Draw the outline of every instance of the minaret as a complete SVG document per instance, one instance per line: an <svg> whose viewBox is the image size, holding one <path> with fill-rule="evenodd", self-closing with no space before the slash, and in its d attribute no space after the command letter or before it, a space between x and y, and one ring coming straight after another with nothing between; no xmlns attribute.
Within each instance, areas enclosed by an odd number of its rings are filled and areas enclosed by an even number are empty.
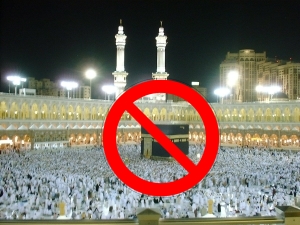
<svg viewBox="0 0 300 225"><path fill-rule="evenodd" d="M155 80L167 80L167 78L169 75L169 74L165 72L165 49L167 44L166 39L167 41L167 36L164 35L164 29L162 26L162 21L160 21L161 23L161 25L159 29L159 33L157 37L156 36L157 55L157 71L156 73L152 73L152 78ZM151 96L157 100L161 101L165 101L166 99L166 94L164 93L159 93Z"/></svg>
<svg viewBox="0 0 300 225"><path fill-rule="evenodd" d="M116 87L115 98L116 98L124 92L124 89L126 85L126 78L128 74L125 70L124 63L124 57L126 41L126 36L123 31L122 20L120 20L120 25L118 28L118 34L115 35L116 40L117 52L116 67L116 71L111 74L114 76L114 86Z"/></svg>
<svg viewBox="0 0 300 225"><path fill-rule="evenodd" d="M159 33L157 37L156 37L157 55L157 72L152 74L152 78L155 80L166 80L169 75L169 74L165 72L165 50L167 42L166 43L167 38L168 37L164 35L164 29L162 26L162 20L161 22L161 26L159 29Z"/></svg>

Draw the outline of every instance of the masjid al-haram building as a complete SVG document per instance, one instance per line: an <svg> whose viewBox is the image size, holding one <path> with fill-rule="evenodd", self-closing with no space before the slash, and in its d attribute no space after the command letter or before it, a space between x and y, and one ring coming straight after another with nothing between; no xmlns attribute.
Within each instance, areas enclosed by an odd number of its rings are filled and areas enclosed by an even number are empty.
<svg viewBox="0 0 300 225"><path fill-rule="evenodd" d="M233 217L276 216L276 207L291 206L299 207L300 187L300 100L286 100L286 96L273 93L271 98L248 102L241 101L240 97L230 99L220 95L220 103L210 103L218 122L220 136L215 138L221 142L217 159L209 174L196 186L179 195L166 197L144 195L129 188L118 179L108 165L103 152L102 132L105 118L114 101L108 100L91 99L91 95L83 98L72 97L72 89L77 86L67 86L63 96L30 95L32 89L21 89L13 93L0 93L0 161L1 165L0 182L0 219L135 219L138 215L138 210L145 208L156 209L160 218L168 219L214 217L229 218ZM144 129L129 113L125 112L120 119L116 134L116 142L121 157L129 169L138 176L150 182L170 182L183 178L187 173L175 160L161 160L171 157ZM169 137L194 163L198 162L205 148L206 134L201 117L188 102L171 100L166 94L156 93L139 100L134 104ZM117 62L116 70L112 73L114 80L114 90L116 100L124 91L128 74L125 70L124 61L126 37L121 23L116 34ZM165 70L165 54L167 37L161 24L156 40L157 52L157 72L152 74L153 80L166 80L169 75ZM22 82L21 77L10 77L13 84ZM242 50L245 59L252 50Z"/></svg>

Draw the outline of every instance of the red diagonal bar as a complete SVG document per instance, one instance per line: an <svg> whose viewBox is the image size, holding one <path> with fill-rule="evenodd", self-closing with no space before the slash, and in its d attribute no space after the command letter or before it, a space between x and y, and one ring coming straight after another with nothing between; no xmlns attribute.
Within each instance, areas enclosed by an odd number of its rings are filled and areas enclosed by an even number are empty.
<svg viewBox="0 0 300 225"><path fill-rule="evenodd" d="M196 165L174 144L153 122L148 118L145 115L140 109L133 104L128 104L126 107L126 111L130 113L140 124L142 126L160 143L165 150L169 152L169 154L173 156L187 171L188 172L192 171L196 169Z"/></svg>

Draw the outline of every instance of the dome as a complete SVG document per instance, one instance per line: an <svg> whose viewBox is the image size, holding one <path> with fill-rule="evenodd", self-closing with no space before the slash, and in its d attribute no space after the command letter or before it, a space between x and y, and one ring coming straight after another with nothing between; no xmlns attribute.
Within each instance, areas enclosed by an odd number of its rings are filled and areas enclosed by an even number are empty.
<svg viewBox="0 0 300 225"><path fill-rule="evenodd" d="M271 101L287 101L289 100L288 95L282 92L278 92L274 94L273 93Z"/></svg>

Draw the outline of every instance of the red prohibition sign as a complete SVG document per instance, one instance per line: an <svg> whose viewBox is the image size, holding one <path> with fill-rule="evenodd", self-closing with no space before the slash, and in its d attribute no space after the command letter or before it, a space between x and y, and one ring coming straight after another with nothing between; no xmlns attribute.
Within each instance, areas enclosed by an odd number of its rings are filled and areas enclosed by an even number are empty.
<svg viewBox="0 0 300 225"><path fill-rule="evenodd" d="M207 101L196 91L186 85L176 81L168 80L151 80L143 82L132 87L122 94L114 103L111 107L104 122L103 135L103 140L104 152L108 163L115 174L121 181L134 190L141 193L152 196L170 196L179 194L193 187L203 179L210 170L214 163L218 152L219 142L219 135L218 124L214 113ZM178 180L166 183L152 183L137 176L128 169L119 155L116 143L116 136L118 124L121 117L126 110L137 122L147 130L160 144L186 170L188 174ZM158 127L133 103L142 97L154 93L166 93L176 95L187 101L194 107L201 117L206 131L206 143L204 151L200 161L195 165Z"/></svg>

